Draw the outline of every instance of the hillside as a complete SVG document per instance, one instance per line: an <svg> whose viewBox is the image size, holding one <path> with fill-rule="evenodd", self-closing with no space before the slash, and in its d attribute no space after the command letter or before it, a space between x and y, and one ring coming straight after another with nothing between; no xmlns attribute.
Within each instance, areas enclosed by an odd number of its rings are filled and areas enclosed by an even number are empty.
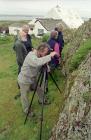
<svg viewBox="0 0 91 140"><path fill-rule="evenodd" d="M84 23L73 35L70 41L64 48L63 52L64 58L64 62L62 71L67 78L67 81L65 87L65 101L63 111L60 113L58 122L57 123L52 131L52 135L50 139L51 140L90 140L91 138L91 20L88 20L90 21Z"/></svg>
<svg viewBox="0 0 91 140"><path fill-rule="evenodd" d="M65 31L65 40L66 42L63 51L62 56L64 61L63 61L61 69L57 69L53 74L63 94L59 94L59 93L56 87L51 79L49 77L49 89L48 96L52 104L44 107L44 113L43 130L42 139L45 140L51 139L50 140L91 140L91 82L91 26L91 20L90 20L86 22L81 26L78 30L74 31L73 30ZM35 97L33 104L33 108L36 115L33 119L28 119L27 125L24 125L25 116L23 115L20 99L15 100L14 97L19 91L17 87L17 68L15 52L12 50L14 39L12 36L5 36L5 38L0 38L0 140L38 140L40 131L40 117L41 107L38 103L37 97ZM32 41L35 48L40 44L41 40L33 37ZM32 94L29 94L29 98L31 101Z"/></svg>
<svg viewBox="0 0 91 140"><path fill-rule="evenodd" d="M0 140L38 140L40 132L40 123L41 105L38 104L38 101L37 96L35 96L33 104L33 108L35 115L35 117L30 119L30 117L28 120L25 126L24 124L25 116L22 111L21 102L19 97L16 101L14 98L19 92L17 85L17 69L16 58L15 53L12 48L13 46L14 38L11 36L7 36L4 38L0 38ZM49 78L48 82L49 84L49 88L48 97L50 98L51 104L47 106L44 107L44 112L43 131L42 137L44 140L48 140L49 136L50 138L51 131L53 127L57 121L60 110L61 109L62 109L64 98L63 94L64 93L60 94L52 80ZM64 91L65 79L65 78L60 71L61 70L56 70L53 76L54 76L61 90ZM40 44L41 40L34 38L32 39L33 45L33 46L37 47ZM32 94L31 92L29 95L29 99L31 100Z"/></svg>

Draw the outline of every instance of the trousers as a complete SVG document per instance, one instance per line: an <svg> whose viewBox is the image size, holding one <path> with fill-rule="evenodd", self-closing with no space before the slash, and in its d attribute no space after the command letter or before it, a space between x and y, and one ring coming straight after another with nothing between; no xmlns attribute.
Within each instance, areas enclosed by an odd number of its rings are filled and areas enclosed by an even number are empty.
<svg viewBox="0 0 91 140"><path fill-rule="evenodd" d="M25 84L18 82L20 87L21 96L21 100L22 108L25 114L26 113L27 113L29 106L29 104L28 93L31 92L31 89L34 90L36 85L37 84ZM42 104L43 99L43 95L44 91L43 93L43 88L39 86L38 86L36 91L38 98L39 102L41 102Z"/></svg>

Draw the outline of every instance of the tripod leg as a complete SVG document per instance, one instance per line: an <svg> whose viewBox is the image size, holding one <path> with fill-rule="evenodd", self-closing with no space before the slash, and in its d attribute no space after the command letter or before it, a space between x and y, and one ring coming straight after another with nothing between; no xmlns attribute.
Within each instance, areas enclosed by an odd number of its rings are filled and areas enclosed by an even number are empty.
<svg viewBox="0 0 91 140"><path fill-rule="evenodd" d="M48 72L46 70L46 92L45 93L49 92L48 91Z"/></svg>
<svg viewBox="0 0 91 140"><path fill-rule="evenodd" d="M61 94L62 94L62 93L55 80L50 72L49 73L51 78L55 84Z"/></svg>
<svg viewBox="0 0 91 140"><path fill-rule="evenodd" d="M24 124L26 124L27 119L30 112L33 101L37 88L39 81L41 76L42 70L41 71L38 78L34 92L29 106L27 114L25 119Z"/></svg>
<svg viewBox="0 0 91 140"><path fill-rule="evenodd" d="M42 139L42 132L43 120L43 115L44 103L44 95L43 95L42 108L41 117L40 130L40 140Z"/></svg>
<svg viewBox="0 0 91 140"><path fill-rule="evenodd" d="M41 78L39 86L41 87L44 75L42 72L41 77Z"/></svg>
<svg viewBox="0 0 91 140"><path fill-rule="evenodd" d="M43 93L44 91L43 95L42 106L41 117L40 130L40 139L38 140L42 140L42 132L43 120L43 115L44 105L44 101L46 88L46 71L44 74L44 88Z"/></svg>

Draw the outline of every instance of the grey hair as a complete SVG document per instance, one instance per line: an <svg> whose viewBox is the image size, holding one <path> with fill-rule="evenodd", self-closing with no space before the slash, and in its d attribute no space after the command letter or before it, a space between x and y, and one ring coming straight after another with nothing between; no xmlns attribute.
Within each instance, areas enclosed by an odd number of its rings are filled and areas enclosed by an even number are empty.
<svg viewBox="0 0 91 140"><path fill-rule="evenodd" d="M42 43L38 46L37 50L39 51L43 51L47 48L49 51L50 46L46 43Z"/></svg>
<svg viewBox="0 0 91 140"><path fill-rule="evenodd" d="M26 32L27 31L29 30L29 25L26 24L22 26L22 31Z"/></svg>

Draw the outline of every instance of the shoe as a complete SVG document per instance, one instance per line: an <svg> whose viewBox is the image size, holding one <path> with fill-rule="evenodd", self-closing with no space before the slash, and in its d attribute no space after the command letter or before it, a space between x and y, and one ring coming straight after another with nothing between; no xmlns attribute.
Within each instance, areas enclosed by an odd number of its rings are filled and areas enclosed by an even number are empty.
<svg viewBox="0 0 91 140"><path fill-rule="evenodd" d="M44 103L44 105L48 105L52 103L48 100L45 100ZM42 105L42 101L41 103L38 99L38 103L41 105Z"/></svg>

